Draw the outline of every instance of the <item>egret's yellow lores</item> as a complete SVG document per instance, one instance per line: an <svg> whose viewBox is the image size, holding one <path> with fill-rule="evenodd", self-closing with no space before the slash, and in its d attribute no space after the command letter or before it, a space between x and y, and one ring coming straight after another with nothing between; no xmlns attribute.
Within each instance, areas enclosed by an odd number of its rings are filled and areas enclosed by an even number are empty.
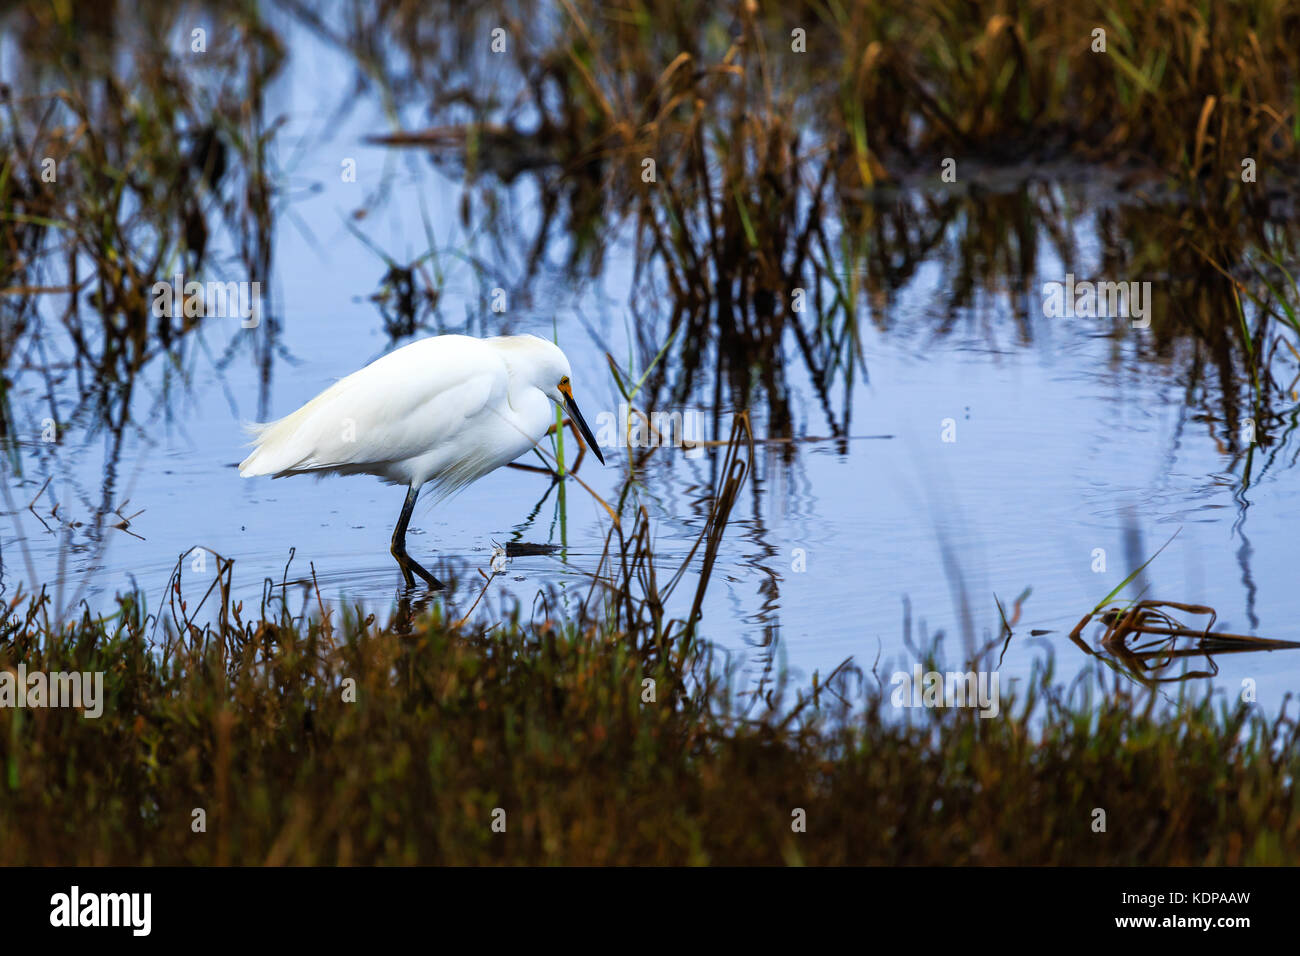
<svg viewBox="0 0 1300 956"><path fill-rule="evenodd" d="M274 422L252 425L254 451L239 465L240 476L315 474L367 474L409 488L390 545L409 588L414 585L412 571L434 588L443 587L437 579L407 555L404 538L421 486L431 484L439 501L533 448L553 422L552 401L568 410L601 464L604 458L574 399L570 385L571 365L556 344L527 334L480 339L461 335L442 335L414 342L380 358L339 381L294 412Z"/></svg>

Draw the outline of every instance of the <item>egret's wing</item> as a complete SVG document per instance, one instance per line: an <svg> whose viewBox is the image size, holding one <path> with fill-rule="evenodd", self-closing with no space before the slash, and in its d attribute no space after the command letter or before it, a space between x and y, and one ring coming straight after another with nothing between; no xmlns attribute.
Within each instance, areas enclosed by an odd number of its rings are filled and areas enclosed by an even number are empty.
<svg viewBox="0 0 1300 956"><path fill-rule="evenodd" d="M473 338L444 336L411 344L376 361L340 381L285 418L255 428L255 450L240 466L241 475L279 475L307 471L361 471L425 454L443 445L449 449L495 401L505 401L507 382L506 366L492 350Z"/></svg>

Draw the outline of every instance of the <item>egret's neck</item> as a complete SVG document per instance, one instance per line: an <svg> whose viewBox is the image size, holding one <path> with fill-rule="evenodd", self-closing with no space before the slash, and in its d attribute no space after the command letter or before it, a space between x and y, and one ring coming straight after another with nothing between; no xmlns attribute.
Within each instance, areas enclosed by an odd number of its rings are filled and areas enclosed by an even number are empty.
<svg viewBox="0 0 1300 956"><path fill-rule="evenodd" d="M509 406L515 417L515 425L535 442L541 439L555 418L552 402L538 383L539 375L545 376L550 373L539 372L536 351L528 337L507 338L495 340L505 365L508 377L507 392Z"/></svg>
<svg viewBox="0 0 1300 956"><path fill-rule="evenodd" d="M535 442L541 439L554 420L553 403L540 389L518 376L512 375L508 388L509 407L513 415L516 427Z"/></svg>

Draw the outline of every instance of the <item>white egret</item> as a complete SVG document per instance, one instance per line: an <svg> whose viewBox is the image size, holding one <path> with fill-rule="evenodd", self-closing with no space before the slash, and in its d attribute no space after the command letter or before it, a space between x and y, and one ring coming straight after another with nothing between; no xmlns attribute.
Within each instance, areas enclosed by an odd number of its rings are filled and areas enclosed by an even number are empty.
<svg viewBox="0 0 1300 956"><path fill-rule="evenodd" d="M239 466L241 477L268 475L276 478L299 474L368 474L409 489L390 544L408 588L414 586L413 571L433 588L442 588L440 582L405 553L406 531L421 488L429 483L440 501L529 450L544 437L553 421L552 401L568 411L603 466L603 456L574 399L570 384L571 365L558 345L526 334L482 339L461 335L441 335L417 341L394 351L335 383L296 411L274 422L249 425L255 448Z"/></svg>

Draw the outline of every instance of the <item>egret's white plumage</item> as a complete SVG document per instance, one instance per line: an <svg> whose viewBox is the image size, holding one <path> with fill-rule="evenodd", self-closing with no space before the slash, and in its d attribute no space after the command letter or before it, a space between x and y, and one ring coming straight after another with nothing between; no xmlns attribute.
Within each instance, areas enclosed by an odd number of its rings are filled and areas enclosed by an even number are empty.
<svg viewBox="0 0 1300 956"><path fill-rule="evenodd" d="M569 362L557 345L533 335L519 335L481 339L460 335L443 335L417 341L384 356L339 381L295 411L276 421L251 426L255 448L239 466L240 476L315 474L366 474L409 487L407 503L394 536L393 551L410 585L408 563L432 584L437 582L405 556L403 541L410 512L421 487L429 483L440 500L528 451L544 436L553 420L552 401L569 409L597 456L602 457L571 396Z"/></svg>

